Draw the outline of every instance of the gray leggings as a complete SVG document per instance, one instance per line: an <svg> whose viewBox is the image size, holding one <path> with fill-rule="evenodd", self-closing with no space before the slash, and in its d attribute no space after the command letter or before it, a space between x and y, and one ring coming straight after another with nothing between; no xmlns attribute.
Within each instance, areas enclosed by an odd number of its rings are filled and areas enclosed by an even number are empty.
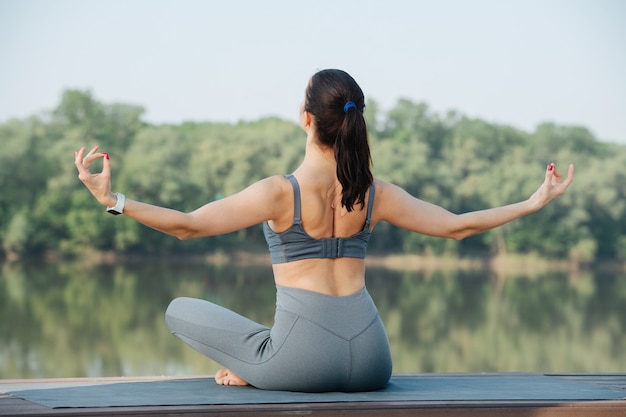
<svg viewBox="0 0 626 417"><path fill-rule="evenodd" d="M166 322L172 333L198 351L234 372L259 389L310 392L345 391L369 391L384 388L391 375L392 363L387 335L372 299L366 289L347 296L332 296L305 290L277 286L277 299L274 326L270 329L224 308L204 300L188 298L178 298L172 301L166 312Z"/></svg>

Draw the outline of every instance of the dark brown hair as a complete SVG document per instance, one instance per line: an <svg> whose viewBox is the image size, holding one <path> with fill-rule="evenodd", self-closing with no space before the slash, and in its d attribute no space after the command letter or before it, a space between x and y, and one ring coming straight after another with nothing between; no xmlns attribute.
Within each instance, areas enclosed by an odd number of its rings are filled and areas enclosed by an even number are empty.
<svg viewBox="0 0 626 417"><path fill-rule="evenodd" d="M354 79L344 71L336 69L325 69L314 74L306 90L304 110L314 115L314 124L319 141L324 145L333 148L337 166L337 177L343 188L342 205L350 212L355 204L360 204L364 206L365 195L373 180L371 169L371 158L367 133L367 129L363 113L365 105L363 92ZM345 105L349 102L353 102L355 106Z"/></svg>

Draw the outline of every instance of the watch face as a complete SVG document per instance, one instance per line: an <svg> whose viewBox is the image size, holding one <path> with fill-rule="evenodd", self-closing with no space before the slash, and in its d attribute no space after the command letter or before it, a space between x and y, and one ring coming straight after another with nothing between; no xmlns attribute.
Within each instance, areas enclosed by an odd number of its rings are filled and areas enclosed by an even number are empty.
<svg viewBox="0 0 626 417"><path fill-rule="evenodd" d="M107 212L112 214L114 215L118 215L123 213L116 211L118 210L112 209L107 209Z"/></svg>

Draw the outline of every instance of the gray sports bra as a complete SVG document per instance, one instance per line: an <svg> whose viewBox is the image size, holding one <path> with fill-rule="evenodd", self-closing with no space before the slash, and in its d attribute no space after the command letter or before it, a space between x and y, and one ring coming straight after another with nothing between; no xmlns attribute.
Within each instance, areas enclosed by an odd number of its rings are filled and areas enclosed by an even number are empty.
<svg viewBox="0 0 626 417"><path fill-rule="evenodd" d="M263 227L265 238L268 243L272 264L282 263L313 258L336 258L347 257L364 259L368 243L371 233L369 229L375 192L373 184L371 185L369 195L366 221L362 230L350 237L336 237L316 239L310 236L303 228L301 217L301 200L299 184L293 175L287 175L294 189L294 220L290 228L281 233L277 233L271 229L268 222L264 222Z"/></svg>

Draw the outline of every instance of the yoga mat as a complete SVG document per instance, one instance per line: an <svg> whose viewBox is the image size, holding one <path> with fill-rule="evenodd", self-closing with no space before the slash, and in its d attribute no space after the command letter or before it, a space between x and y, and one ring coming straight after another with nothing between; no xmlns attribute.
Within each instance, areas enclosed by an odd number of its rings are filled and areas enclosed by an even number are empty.
<svg viewBox="0 0 626 417"><path fill-rule="evenodd" d="M626 391L586 383L574 382L540 375L525 376L393 376L386 388L374 392L358 393L307 393L261 390L250 387L218 386L211 378L168 380L164 381L115 383L95 385L23 390L6 392L14 396L52 408L183 405L265 404L274 403L366 402L381 401L449 401L564 400L580 401L625 399Z"/></svg>

